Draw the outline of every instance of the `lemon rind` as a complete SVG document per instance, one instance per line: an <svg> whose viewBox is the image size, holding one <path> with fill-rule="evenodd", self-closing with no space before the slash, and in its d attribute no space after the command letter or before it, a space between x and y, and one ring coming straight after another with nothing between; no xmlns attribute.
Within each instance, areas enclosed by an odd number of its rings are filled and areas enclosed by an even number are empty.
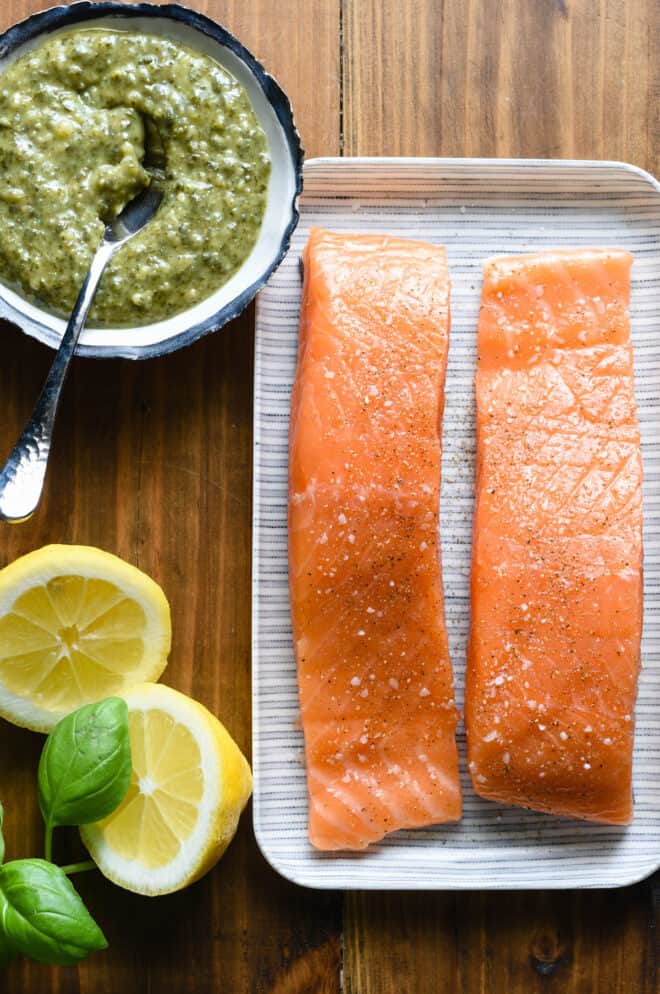
<svg viewBox="0 0 660 994"><path fill-rule="evenodd" d="M105 840L103 830L97 825L81 826L80 832L83 842L104 875L122 888L147 896L155 896L174 892L192 884L211 869L224 852L235 835L240 816L251 794L252 779L249 765L230 735L214 715L198 702L165 685L153 684L140 684L121 693L131 710L159 708L187 726L199 746L204 783L197 826L184 842L178 856L163 867L147 868L136 859L128 860L117 853Z"/></svg>

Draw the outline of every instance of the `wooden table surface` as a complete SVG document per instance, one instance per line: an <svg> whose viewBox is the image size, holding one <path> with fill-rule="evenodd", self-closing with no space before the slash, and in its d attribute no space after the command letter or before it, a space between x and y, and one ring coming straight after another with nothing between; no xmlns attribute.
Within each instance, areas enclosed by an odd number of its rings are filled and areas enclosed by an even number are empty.
<svg viewBox="0 0 660 994"><path fill-rule="evenodd" d="M255 844L248 809L237 838L216 870L186 893L146 900L121 891L94 873L76 880L110 940L110 949L76 968L53 970L24 961L13 963L0 987L6 994L211 994L537 994L654 994L658 989L655 913L660 880L648 880L627 890L602 892L411 894L315 893L285 882L266 864ZM199 0L195 5L234 31L279 79L291 97L307 155L539 156L622 159L657 172L660 133L659 0ZM0 527L0 564L50 541L97 544L139 565L161 581L173 606L174 645L165 681L198 698L220 715L246 752L250 745L250 555L253 311L223 330L177 355L143 363L77 361L66 391L45 502L31 523ZM5 804L8 851L12 857L39 854L42 842L34 785L41 738L3 723L0 729L0 797ZM0 451L6 452L27 415L47 369L50 352L5 326L0 367ZM50 4L45 0L1 0L0 28ZM56 855L67 861L79 852L72 841L60 843Z"/></svg>

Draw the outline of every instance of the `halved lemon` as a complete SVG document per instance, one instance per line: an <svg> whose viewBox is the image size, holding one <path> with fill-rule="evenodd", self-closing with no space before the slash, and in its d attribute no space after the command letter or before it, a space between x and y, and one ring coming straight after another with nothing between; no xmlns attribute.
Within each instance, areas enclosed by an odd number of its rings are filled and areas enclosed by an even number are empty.
<svg viewBox="0 0 660 994"><path fill-rule="evenodd" d="M157 679L165 668L171 644L170 608L161 588L142 571L111 554L96 548L71 545L49 545L18 559L0 571L0 715L13 723L41 732L49 732L60 718L82 705L117 693L134 683Z"/></svg>
<svg viewBox="0 0 660 994"><path fill-rule="evenodd" d="M130 688L121 694L128 704L133 773L127 795L117 810L102 822L80 827L81 838L104 875L120 886L140 894L157 895L176 891L194 882L212 868L234 837L240 816L251 794L252 778L247 760L220 721L199 703L167 686L147 683Z"/></svg>

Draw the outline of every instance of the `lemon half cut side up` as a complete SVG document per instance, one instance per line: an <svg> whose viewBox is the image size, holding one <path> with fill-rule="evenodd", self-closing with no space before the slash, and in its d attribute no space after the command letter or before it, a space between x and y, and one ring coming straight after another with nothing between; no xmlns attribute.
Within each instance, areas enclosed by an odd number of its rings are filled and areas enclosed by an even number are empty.
<svg viewBox="0 0 660 994"><path fill-rule="evenodd" d="M69 545L49 545L18 559L0 571L0 716L18 725L39 732L49 732L59 719L84 704L118 693L137 682L157 680L165 668L171 645L170 607L160 586L142 571L109 553L93 547Z"/></svg>
<svg viewBox="0 0 660 994"><path fill-rule="evenodd" d="M159 895L182 889L200 878L220 859L236 832L240 816L251 794L252 776L247 760L220 721L201 704L165 685L145 683L121 693L128 705L133 771L127 795L117 810L101 822L80 827L81 838L104 875L120 886L140 894Z"/></svg>

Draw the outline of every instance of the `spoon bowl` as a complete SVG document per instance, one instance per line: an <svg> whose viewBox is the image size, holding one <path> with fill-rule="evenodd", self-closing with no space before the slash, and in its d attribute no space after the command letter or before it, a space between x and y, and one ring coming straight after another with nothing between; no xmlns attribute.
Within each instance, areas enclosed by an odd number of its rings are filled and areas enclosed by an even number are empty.
<svg viewBox="0 0 660 994"><path fill-rule="evenodd" d="M133 198L112 221L107 224L104 232L103 241L118 247L139 232L153 218L159 207L163 198L163 190L156 178L152 177L150 184Z"/></svg>

